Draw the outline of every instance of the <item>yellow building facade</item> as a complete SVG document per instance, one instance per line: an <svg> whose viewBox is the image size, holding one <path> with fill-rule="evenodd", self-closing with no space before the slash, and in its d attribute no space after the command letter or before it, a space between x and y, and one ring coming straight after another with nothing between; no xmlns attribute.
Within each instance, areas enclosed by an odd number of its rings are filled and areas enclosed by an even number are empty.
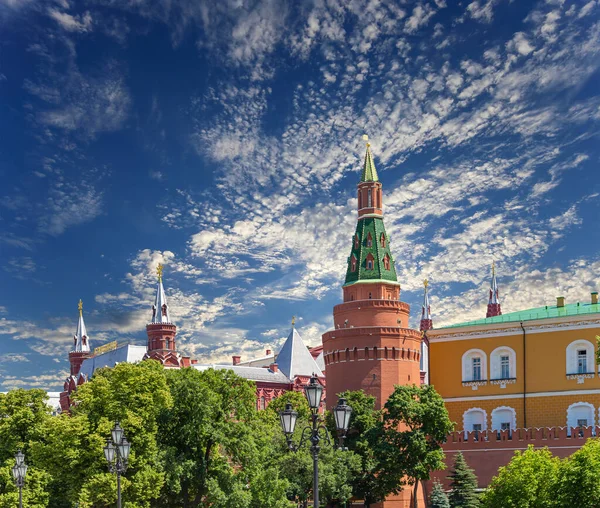
<svg viewBox="0 0 600 508"><path fill-rule="evenodd" d="M494 316L479 320L443 328L434 328L425 332L429 342L429 370L430 382L443 397L456 430L467 431L551 427L579 427L600 425L600 375L596 359L596 336L600 336L600 307L597 293L593 292L586 302L568 304L560 297L554 305Z"/></svg>

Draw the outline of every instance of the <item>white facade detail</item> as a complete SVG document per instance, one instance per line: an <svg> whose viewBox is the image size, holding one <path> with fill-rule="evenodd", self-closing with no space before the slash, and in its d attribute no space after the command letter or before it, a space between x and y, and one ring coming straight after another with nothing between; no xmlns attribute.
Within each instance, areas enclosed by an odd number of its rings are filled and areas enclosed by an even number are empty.
<svg viewBox="0 0 600 508"><path fill-rule="evenodd" d="M505 430L505 427L509 427L510 430L516 430L516 412L513 407L504 406L495 408L492 412L491 417L492 422L491 425L492 430L497 431Z"/></svg>
<svg viewBox="0 0 600 508"><path fill-rule="evenodd" d="M429 374L428 370L429 362L429 348L424 339L421 343L420 369L421 371L425 373L424 383L429 385Z"/></svg>
<svg viewBox="0 0 600 508"><path fill-rule="evenodd" d="M475 381L480 382L487 381L487 357L484 351L477 349L471 349L464 353L462 359L462 377L463 383Z"/></svg>
<svg viewBox="0 0 600 508"><path fill-rule="evenodd" d="M516 352L511 348L504 345L493 350L490 356L490 380L511 379L516 378Z"/></svg>
<svg viewBox="0 0 600 508"><path fill-rule="evenodd" d="M567 376L574 375L590 374L595 372L595 350L594 346L590 341L581 339L571 342L566 349L566 372Z"/></svg>
<svg viewBox="0 0 600 508"><path fill-rule="evenodd" d="M591 403L579 402L570 405L567 410L567 429L568 435L571 435L571 428L583 427L590 426L595 427L595 408Z"/></svg>
<svg viewBox="0 0 600 508"><path fill-rule="evenodd" d="M464 412L463 417L463 428L465 432L470 432L476 430L482 431L487 430L487 415L486 411L480 408L471 408Z"/></svg>

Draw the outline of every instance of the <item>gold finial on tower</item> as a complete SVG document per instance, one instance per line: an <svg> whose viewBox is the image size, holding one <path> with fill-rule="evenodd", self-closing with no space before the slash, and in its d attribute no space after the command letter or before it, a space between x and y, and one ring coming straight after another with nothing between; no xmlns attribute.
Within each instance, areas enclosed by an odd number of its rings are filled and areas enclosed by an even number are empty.
<svg viewBox="0 0 600 508"><path fill-rule="evenodd" d="M492 265L492 275L495 275L495 260L493 260Z"/></svg>
<svg viewBox="0 0 600 508"><path fill-rule="evenodd" d="M367 148L370 147L370 142L368 141L369 139L368 135L364 134L363 137L363 139L366 143Z"/></svg>
<svg viewBox="0 0 600 508"><path fill-rule="evenodd" d="M82 316L82 314L83 304L81 298L78 303L78 305L79 315Z"/></svg>
<svg viewBox="0 0 600 508"><path fill-rule="evenodd" d="M292 318L292 327L296 326L295 325L295 322L296 318L294 315Z"/></svg>
<svg viewBox="0 0 600 508"><path fill-rule="evenodd" d="M160 262L157 267L158 280L161 281L162 279L163 270L163 266Z"/></svg>
<svg viewBox="0 0 600 508"><path fill-rule="evenodd" d="M427 288L429 283L428 280L429 279L424 279L423 284L425 288Z"/></svg>

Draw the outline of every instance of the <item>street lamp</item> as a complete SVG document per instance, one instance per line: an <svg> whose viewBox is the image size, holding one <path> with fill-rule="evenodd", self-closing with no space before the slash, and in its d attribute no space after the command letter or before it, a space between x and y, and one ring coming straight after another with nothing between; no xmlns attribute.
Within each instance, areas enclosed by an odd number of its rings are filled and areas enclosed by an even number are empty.
<svg viewBox="0 0 600 508"><path fill-rule="evenodd" d="M13 477L15 481L16 485L19 489L19 508L22 508L22 490L24 483L28 467L24 460L25 458L23 453L19 449L15 457L16 463L12 470Z"/></svg>
<svg viewBox="0 0 600 508"><path fill-rule="evenodd" d="M282 429L285 435L288 448L294 452L298 451L308 440L311 444L310 449L313 459L313 499L315 508L319 508L318 465L318 456L320 449L319 445L321 438L320 432L323 431L326 441L331 444L330 438L326 427L322 425L319 414L319 409L323 393L323 387L313 375L304 389L311 413L311 424L304 428L302 432L300 443L296 446L292 440L297 420L298 413L294 411L291 404L287 403L285 409L280 412L280 420ZM341 399L339 404L334 409L334 413L338 435L340 442L340 449L343 449L343 440L349 424L351 409L346 403L345 399ZM307 430L310 434L306 435Z"/></svg>
<svg viewBox="0 0 600 508"><path fill-rule="evenodd" d="M115 472L117 477L117 508L121 508L121 487L120 480L121 474L125 473L127 469L127 463L130 451L130 444L127 440L121 427L118 420L111 432L112 439L108 437L106 446L104 448L104 454L108 464L110 472Z"/></svg>

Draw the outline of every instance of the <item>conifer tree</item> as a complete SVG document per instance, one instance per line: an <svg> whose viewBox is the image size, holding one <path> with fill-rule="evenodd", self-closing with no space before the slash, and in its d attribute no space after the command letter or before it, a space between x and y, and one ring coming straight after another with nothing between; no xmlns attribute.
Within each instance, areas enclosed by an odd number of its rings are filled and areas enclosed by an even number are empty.
<svg viewBox="0 0 600 508"><path fill-rule="evenodd" d="M479 506L479 502L476 490L478 485L477 478L466 462L461 452L456 453L454 465L452 471L448 477L451 479L451 491L448 497L452 508L475 508Z"/></svg>
<svg viewBox="0 0 600 508"><path fill-rule="evenodd" d="M450 504L448 498L443 489L441 484L437 481L435 481L432 490L429 501L429 508L450 508Z"/></svg>

